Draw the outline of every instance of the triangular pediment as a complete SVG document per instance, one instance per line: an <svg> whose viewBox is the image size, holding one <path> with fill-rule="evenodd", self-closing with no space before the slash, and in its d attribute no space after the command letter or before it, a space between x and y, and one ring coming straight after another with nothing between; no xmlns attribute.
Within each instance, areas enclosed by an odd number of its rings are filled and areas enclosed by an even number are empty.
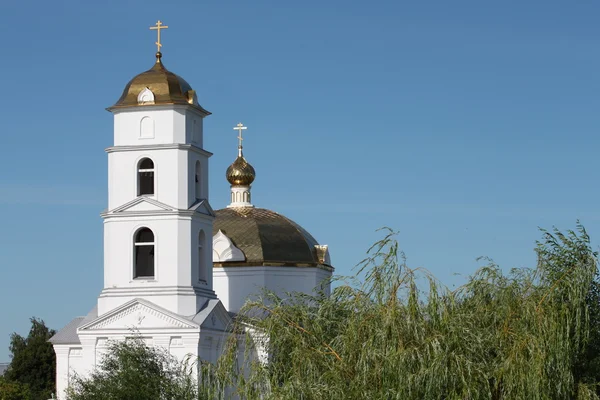
<svg viewBox="0 0 600 400"><path fill-rule="evenodd" d="M121 206L109 211L109 214L127 213L130 212L134 213L137 212L160 211L173 211L174 209L167 205L149 197L145 196L141 196Z"/></svg>
<svg viewBox="0 0 600 400"><path fill-rule="evenodd" d="M213 299L208 301L204 308L195 315L192 321L200 325L202 329L207 329L221 331L229 331L232 327L233 320L219 299Z"/></svg>
<svg viewBox="0 0 600 400"><path fill-rule="evenodd" d="M190 207L189 210L197 212L203 214L214 216L216 215L213 210L209 203L207 199L202 199L200 200L199 200Z"/></svg>
<svg viewBox="0 0 600 400"><path fill-rule="evenodd" d="M199 324L164 309L150 302L140 299L135 299L103 315L98 318L78 328L79 332L98 330L129 330L134 329L138 330L147 329L199 329Z"/></svg>

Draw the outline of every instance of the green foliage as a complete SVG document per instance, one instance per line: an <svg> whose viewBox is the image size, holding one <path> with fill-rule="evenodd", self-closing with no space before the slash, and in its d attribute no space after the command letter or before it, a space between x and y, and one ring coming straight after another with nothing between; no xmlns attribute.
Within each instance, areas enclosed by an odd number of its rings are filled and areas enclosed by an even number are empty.
<svg viewBox="0 0 600 400"><path fill-rule="evenodd" d="M583 352L578 357L575 363L575 374L576 380L584 382L589 384L596 385L596 393L600 398L600 285L598 281L598 275L592 284L586 301L589 309L589 337L585 344Z"/></svg>
<svg viewBox="0 0 600 400"><path fill-rule="evenodd" d="M27 386L16 382L11 382L7 381L4 377L0 376L0 400L30 400L30 394L29 390Z"/></svg>
<svg viewBox="0 0 600 400"><path fill-rule="evenodd" d="M47 327L43 321L35 318L31 318L31 328L27 337L25 338L16 333L11 334L9 349L12 355L12 360L9 367L4 376L6 381L26 385L29 389L30 393L27 399L34 400L47 400L55 390L55 354L51 344L47 341L55 334L55 331Z"/></svg>
<svg viewBox="0 0 600 400"><path fill-rule="evenodd" d="M186 362L179 362L167 352L161 348L147 346L141 338L136 337L120 342L111 342L105 355L100 363L99 368L92 372L89 377L73 376L72 385L67 394L68 400L158 400L167 399L188 400L197 399L197 379L195 378L194 367Z"/></svg>
<svg viewBox="0 0 600 400"><path fill-rule="evenodd" d="M565 399L598 399L594 389L599 377L587 373L598 366L598 332L590 333L590 326L597 328L600 323L595 282L597 255L591 248L589 238L582 226L575 232L543 232L543 240L537 245L538 265L533 269L515 269L506 274L492 261L476 272L465 285L453 291L441 285L425 270L408 268L391 230L369 250L368 257L359 266L358 273L367 277L359 287L347 280L335 289L330 297L295 295L292 301L285 301L272 293L265 293L263 300L248 302L238 317L237 338L232 335L225 352L215 368L208 363L202 366L202 395L208 398L228 398L227 387L243 399ZM269 363L258 363L255 350L261 346L269 351Z"/></svg>

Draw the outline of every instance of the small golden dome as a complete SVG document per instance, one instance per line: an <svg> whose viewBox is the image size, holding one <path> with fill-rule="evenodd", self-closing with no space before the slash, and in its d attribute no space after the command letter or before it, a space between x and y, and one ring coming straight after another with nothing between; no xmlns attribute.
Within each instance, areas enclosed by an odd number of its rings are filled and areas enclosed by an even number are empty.
<svg viewBox="0 0 600 400"><path fill-rule="evenodd" d="M240 150L240 153L236 159L228 168L226 172L226 177L230 184L233 185L250 186L254 180L256 175L254 168L247 162L243 156Z"/></svg>
<svg viewBox="0 0 600 400"><path fill-rule="evenodd" d="M112 108L116 108L143 105L182 104L193 105L208 114L211 114L202 108L198 103L196 94L189 84L181 77L167 70L162 63L161 59L162 55L159 51L156 55L156 62L151 69L136 76L126 85L122 95Z"/></svg>

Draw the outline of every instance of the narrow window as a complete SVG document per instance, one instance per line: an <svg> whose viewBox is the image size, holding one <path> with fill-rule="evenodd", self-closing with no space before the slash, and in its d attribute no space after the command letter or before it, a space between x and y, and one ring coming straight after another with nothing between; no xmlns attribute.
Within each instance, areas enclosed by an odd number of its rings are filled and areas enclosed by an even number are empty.
<svg viewBox="0 0 600 400"><path fill-rule="evenodd" d="M204 258L204 251L205 233L201 230L199 234L198 241L198 260L199 276L199 280L202 282L207 283L207 275L206 266Z"/></svg>
<svg viewBox="0 0 600 400"><path fill-rule="evenodd" d="M138 169L138 195L150 195L154 194L154 164L152 160L148 158L145 158L140 161Z"/></svg>
<svg viewBox="0 0 600 400"><path fill-rule="evenodd" d="M196 161L195 172L195 195L196 199L201 199L201 168L200 161Z"/></svg>
<svg viewBox="0 0 600 400"><path fill-rule="evenodd" d="M138 230L135 236L134 251L135 251L134 268L134 278L154 278L154 248L155 250L154 236L153 232L147 228L143 228Z"/></svg>

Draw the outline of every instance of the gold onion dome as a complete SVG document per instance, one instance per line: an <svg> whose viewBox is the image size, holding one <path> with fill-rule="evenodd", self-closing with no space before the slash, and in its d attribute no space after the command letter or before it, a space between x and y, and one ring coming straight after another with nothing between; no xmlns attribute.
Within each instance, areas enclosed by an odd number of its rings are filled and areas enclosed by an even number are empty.
<svg viewBox="0 0 600 400"><path fill-rule="evenodd" d="M228 168L226 172L226 177L228 181L231 185L250 186L254 180L256 176L255 170L246 160L243 156L241 151L236 159Z"/></svg>
<svg viewBox="0 0 600 400"><path fill-rule="evenodd" d="M195 91L191 88L190 84L181 77L167 70L161 60L162 54L157 52L155 65L149 70L139 74L129 81L124 90L122 95L112 108L145 105L180 104L192 105L209 114L211 114L202 108L198 103ZM150 101L141 101L139 98L141 92L148 88L152 93L153 97Z"/></svg>

